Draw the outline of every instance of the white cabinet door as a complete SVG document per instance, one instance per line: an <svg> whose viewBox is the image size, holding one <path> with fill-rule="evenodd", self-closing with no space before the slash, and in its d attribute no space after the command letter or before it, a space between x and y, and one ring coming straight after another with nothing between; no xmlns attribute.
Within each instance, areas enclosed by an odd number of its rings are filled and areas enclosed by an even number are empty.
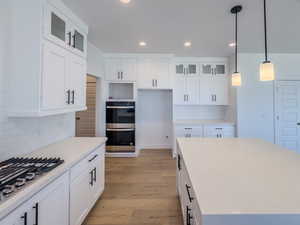
<svg viewBox="0 0 300 225"><path fill-rule="evenodd" d="M92 172L90 168L86 168L85 170L81 172L81 174L72 181L70 185L70 224L73 225L81 225L84 220L86 217L90 209L91 198L91 183L93 178L92 176Z"/></svg>
<svg viewBox="0 0 300 225"><path fill-rule="evenodd" d="M170 75L169 68L170 64L169 60L159 59L143 59L139 61L138 78L138 88L141 89L170 89Z"/></svg>
<svg viewBox="0 0 300 225"><path fill-rule="evenodd" d="M276 94L277 95L276 102L276 107L277 111L276 120L276 143L287 149L291 150L296 151L300 154L300 81L281 81L277 83Z"/></svg>
<svg viewBox="0 0 300 225"><path fill-rule="evenodd" d="M235 136L235 130L234 126L224 125L205 125L204 128L204 137L215 138L234 138Z"/></svg>
<svg viewBox="0 0 300 225"><path fill-rule="evenodd" d="M136 66L137 62L136 59L122 59L121 62L121 68L120 73L122 82L123 81L136 81Z"/></svg>
<svg viewBox="0 0 300 225"><path fill-rule="evenodd" d="M201 75L211 75L215 76L222 75L226 75L227 73L227 64L225 63L206 63L201 65Z"/></svg>
<svg viewBox="0 0 300 225"><path fill-rule="evenodd" d="M87 53L87 36L84 32L84 31L79 28L81 27L79 27L74 24L72 24L72 30L71 28L72 35L71 46L71 50L76 54L83 57L86 57ZM68 33L68 37L69 39L69 35Z"/></svg>
<svg viewBox="0 0 300 225"><path fill-rule="evenodd" d="M193 137L203 137L203 126L201 125L197 126L193 125L177 125L175 128L175 133L176 137L184 137L188 138Z"/></svg>
<svg viewBox="0 0 300 225"><path fill-rule="evenodd" d="M155 87L154 83L153 70L153 64L151 59L143 59L138 61L138 88L141 89L151 89Z"/></svg>
<svg viewBox="0 0 300 225"><path fill-rule="evenodd" d="M175 78L174 82L173 99L175 105L182 105L186 104L186 79L185 77L180 75L176 75Z"/></svg>
<svg viewBox="0 0 300 225"><path fill-rule="evenodd" d="M200 79L200 104L203 105L228 105L229 91L229 85L227 76L223 75L214 76L210 75L202 75Z"/></svg>
<svg viewBox="0 0 300 225"><path fill-rule="evenodd" d="M45 42L43 48L43 56L42 79L42 109L47 110L56 109L60 109L66 107L67 98L67 94L65 91L65 79L67 71L68 56L68 52L62 48L56 45L49 42Z"/></svg>
<svg viewBox="0 0 300 225"><path fill-rule="evenodd" d="M36 202L32 208L34 216L35 224L44 225L51 225L55 224L64 225L69 225L69 177L67 173L53 183L39 193L36 197Z"/></svg>
<svg viewBox="0 0 300 225"><path fill-rule="evenodd" d="M91 187L91 191L92 205L99 198L102 193L104 189L105 173L104 174L105 169L105 165L104 150L100 152L100 154L90 166L90 170L93 171L93 184Z"/></svg>
<svg viewBox="0 0 300 225"><path fill-rule="evenodd" d="M170 64L169 60L158 60L160 61L156 61L154 67L154 76L156 80L155 83L155 88L158 89L170 89L170 73L169 68L170 70Z"/></svg>
<svg viewBox="0 0 300 225"><path fill-rule="evenodd" d="M187 77L185 83L186 81L186 92L187 96L186 99L186 104L192 105L196 105L199 104L199 97L200 93L199 88L199 81L200 83L199 77Z"/></svg>
<svg viewBox="0 0 300 225"><path fill-rule="evenodd" d="M105 63L106 72L105 77L106 75L106 80L113 81L120 81L121 79L121 63L120 59L110 58L111 59L107 59Z"/></svg>
<svg viewBox="0 0 300 225"><path fill-rule="evenodd" d="M55 7L48 3L46 5L44 9L44 34L47 39L53 42L54 42L62 47L66 47L71 45L72 41L72 33L70 28L70 24L68 18L59 10Z"/></svg>
<svg viewBox="0 0 300 225"><path fill-rule="evenodd" d="M11 213L6 217L0 221L0 225L19 225L30 224L34 224L33 215L31 214L31 210L32 208L30 204L31 203L25 203L19 207L14 211Z"/></svg>
<svg viewBox="0 0 300 225"><path fill-rule="evenodd" d="M175 66L175 74L178 75L183 75L194 76L198 76L199 74L199 67L198 63L176 63Z"/></svg>
<svg viewBox="0 0 300 225"><path fill-rule="evenodd" d="M72 107L85 107L86 105L86 76L87 78L86 71L86 60L76 55L70 53L69 59L68 62L68 70L66 78L66 91L70 91L70 102L69 106Z"/></svg>

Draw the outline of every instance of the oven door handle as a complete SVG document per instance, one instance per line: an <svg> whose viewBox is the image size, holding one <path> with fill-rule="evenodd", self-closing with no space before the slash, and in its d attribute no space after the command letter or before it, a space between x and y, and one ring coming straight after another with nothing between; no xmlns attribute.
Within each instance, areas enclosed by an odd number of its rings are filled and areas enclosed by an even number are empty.
<svg viewBox="0 0 300 225"><path fill-rule="evenodd" d="M134 106L108 106L105 108L112 109L134 109Z"/></svg>
<svg viewBox="0 0 300 225"><path fill-rule="evenodd" d="M112 132L117 131L115 132L124 131L133 131L136 129L106 129L106 131L114 131Z"/></svg>

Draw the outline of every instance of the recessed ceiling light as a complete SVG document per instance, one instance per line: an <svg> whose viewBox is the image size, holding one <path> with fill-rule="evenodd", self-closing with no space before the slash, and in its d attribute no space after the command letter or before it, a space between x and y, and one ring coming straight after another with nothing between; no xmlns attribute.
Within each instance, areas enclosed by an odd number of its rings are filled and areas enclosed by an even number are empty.
<svg viewBox="0 0 300 225"><path fill-rule="evenodd" d="M131 0L120 0L120 2L126 4L130 3Z"/></svg>
<svg viewBox="0 0 300 225"><path fill-rule="evenodd" d="M140 41L139 44L139 46L143 47L147 46L147 43L143 41Z"/></svg>
<svg viewBox="0 0 300 225"><path fill-rule="evenodd" d="M191 47L192 43L190 41L186 41L184 44L185 47Z"/></svg>
<svg viewBox="0 0 300 225"><path fill-rule="evenodd" d="M235 44L237 43L233 42L229 44L229 47L235 47L237 45Z"/></svg>

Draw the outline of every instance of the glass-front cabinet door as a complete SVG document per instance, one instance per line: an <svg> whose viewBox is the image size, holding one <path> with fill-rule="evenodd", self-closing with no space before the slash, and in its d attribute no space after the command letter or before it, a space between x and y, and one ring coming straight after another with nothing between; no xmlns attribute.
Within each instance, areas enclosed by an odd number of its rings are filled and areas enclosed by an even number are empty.
<svg viewBox="0 0 300 225"><path fill-rule="evenodd" d="M69 29L69 22L66 16L50 4L47 4L47 7L45 7L45 14L44 12L45 18L44 33L46 38L51 41L63 47L67 47L66 46L71 44L71 41L72 35Z"/></svg>
<svg viewBox="0 0 300 225"><path fill-rule="evenodd" d="M80 55L82 56L86 56L86 38L87 40L86 34L77 27L73 27L72 32L72 46L75 52Z"/></svg>
<svg viewBox="0 0 300 225"><path fill-rule="evenodd" d="M214 75L212 76L219 75L226 75L226 64L224 63L213 63L209 64L202 64L201 67L201 75Z"/></svg>

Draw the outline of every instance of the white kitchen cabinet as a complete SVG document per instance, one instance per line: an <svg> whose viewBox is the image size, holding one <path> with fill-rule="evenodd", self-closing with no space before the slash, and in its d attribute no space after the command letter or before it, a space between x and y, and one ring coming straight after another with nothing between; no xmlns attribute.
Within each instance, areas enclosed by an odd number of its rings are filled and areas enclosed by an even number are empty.
<svg viewBox="0 0 300 225"><path fill-rule="evenodd" d="M73 52L74 53L83 57L86 57L87 41L87 32L84 28L80 28L80 25L75 25L77 24L70 19L69 20L69 16L57 7L47 2L44 8L44 34L45 38L56 44Z"/></svg>
<svg viewBox="0 0 300 225"><path fill-rule="evenodd" d="M150 59L140 59L138 62L138 88L141 89L171 89L170 80L170 60L168 59L152 59L148 58Z"/></svg>
<svg viewBox="0 0 300 225"><path fill-rule="evenodd" d="M76 165L71 171L70 199L70 225L81 225L84 220L96 201L104 190L104 164L105 166L104 157L104 147L102 147L95 151L88 156Z"/></svg>
<svg viewBox="0 0 300 225"><path fill-rule="evenodd" d="M70 224L73 225L81 225L87 215L89 211L89 205L91 200L91 196L89 194L91 191L91 185L92 175L91 171L87 167L78 177L71 182L70 191Z"/></svg>
<svg viewBox="0 0 300 225"><path fill-rule="evenodd" d="M67 108L77 108L77 109L85 107L86 85L86 60L78 56L73 54L62 48L50 42L45 42L43 52L42 90L43 91L42 98L42 109L47 111L52 110L59 110Z"/></svg>
<svg viewBox="0 0 300 225"><path fill-rule="evenodd" d="M178 75L182 75L195 76L199 75L199 64L197 63L175 63L175 74Z"/></svg>
<svg viewBox="0 0 300 225"><path fill-rule="evenodd" d="M174 104L177 105L195 105L199 104L199 100L200 92L199 88L200 84L200 78L197 76L193 77L189 77L180 75L176 75L174 83L174 91L173 89L174 97Z"/></svg>
<svg viewBox="0 0 300 225"><path fill-rule="evenodd" d="M70 102L69 106L72 107L81 108L85 107L86 103L86 77L87 79L86 72L87 70L86 65L86 61L82 58L76 55L72 54L70 54L68 60L68 70L66 76L66 92L70 91Z"/></svg>
<svg viewBox="0 0 300 225"><path fill-rule="evenodd" d="M42 80L42 106L43 110L56 110L65 108L67 104L68 94L65 88L65 79L67 75L68 62L68 58L69 54L66 50L56 45L49 42L45 42L43 48L43 57Z"/></svg>
<svg viewBox="0 0 300 225"><path fill-rule="evenodd" d="M68 173L66 173L54 181L41 191L35 195L12 212L4 219L0 221L0 225L22 225L26 224L30 225L32 224L47 225L59 224L60 225L69 225L69 190L68 192L69 184Z"/></svg>
<svg viewBox="0 0 300 225"><path fill-rule="evenodd" d="M228 105L229 97L229 86L228 77L225 75L217 75L219 76L211 75L202 75L200 78L200 100L199 100L201 105Z"/></svg>
<svg viewBox="0 0 300 225"><path fill-rule="evenodd" d="M203 128L202 126L188 125L177 125L175 128L175 133L176 137L203 137Z"/></svg>
<svg viewBox="0 0 300 225"><path fill-rule="evenodd" d="M79 50L65 44L68 42L67 34L69 29L78 31L73 38L79 46L82 41L86 46L86 39L78 36L79 31L86 35L88 28L59 0L52 1L34 0L25 1L11 0L9 4L10 9L14 17L10 24L10 34L20 33L20 27L27 23L26 31L19 35L11 35L8 58L9 65L15 65L7 68L8 78L7 96L8 100L7 110L10 117L38 117L65 113L86 110L84 99L85 84L78 84L78 82L84 82L86 74L86 58L82 54L78 54ZM75 88L68 89L67 76L73 81L77 83ZM72 64L72 58L81 57L81 62L82 66L79 70L78 64ZM74 97L78 104L71 104L73 89L74 89ZM75 29L78 27L82 29Z"/></svg>
<svg viewBox="0 0 300 225"><path fill-rule="evenodd" d="M37 219L39 225L54 225L52 224L69 225L69 181L68 172L44 189L39 193L37 195L33 200L33 204L32 209L34 217L35 224L37 224Z"/></svg>
<svg viewBox="0 0 300 225"><path fill-rule="evenodd" d="M204 135L205 137L218 138L231 138L235 137L235 130L234 126L228 125L205 125L203 129L204 129Z"/></svg>
<svg viewBox="0 0 300 225"><path fill-rule="evenodd" d="M201 64L201 75L211 75L215 76L222 75L226 75L227 73L227 64L225 63L203 63L205 64Z"/></svg>
<svg viewBox="0 0 300 225"><path fill-rule="evenodd" d="M136 81L136 74L137 60L134 58L107 58L105 62L105 66L106 70L105 69L106 75L106 80L111 81Z"/></svg>

